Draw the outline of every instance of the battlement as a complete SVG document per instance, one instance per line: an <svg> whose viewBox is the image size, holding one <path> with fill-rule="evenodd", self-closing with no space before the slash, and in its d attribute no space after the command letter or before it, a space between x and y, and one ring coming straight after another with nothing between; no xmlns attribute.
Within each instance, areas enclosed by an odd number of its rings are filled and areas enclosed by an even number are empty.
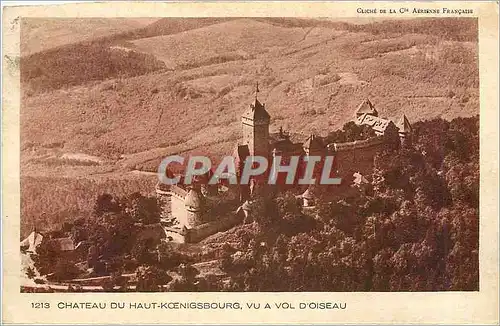
<svg viewBox="0 0 500 326"><path fill-rule="evenodd" d="M364 140L359 140L351 142L341 143L332 143L327 145L328 150L332 152L349 151L347 150L361 149L379 145L385 142L385 140L384 136L377 136Z"/></svg>

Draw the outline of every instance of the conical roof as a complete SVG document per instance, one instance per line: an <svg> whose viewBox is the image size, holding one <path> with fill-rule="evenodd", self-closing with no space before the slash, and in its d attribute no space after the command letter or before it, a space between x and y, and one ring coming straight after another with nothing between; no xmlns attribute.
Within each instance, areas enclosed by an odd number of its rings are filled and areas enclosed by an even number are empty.
<svg viewBox="0 0 500 326"><path fill-rule="evenodd" d="M270 120L270 116L268 112L266 110L264 105L260 103L258 99L256 97L254 101L244 113L242 117L243 118L245 118L253 120L265 121L269 122Z"/></svg>
<svg viewBox="0 0 500 326"><path fill-rule="evenodd" d="M307 188L301 196L302 198L310 200L314 199L314 195L312 190L310 189L312 188Z"/></svg>
<svg viewBox="0 0 500 326"><path fill-rule="evenodd" d="M358 107L356 113L357 116L359 116L366 113L371 115L378 116L378 112L377 111L369 99L365 99Z"/></svg>
<svg viewBox="0 0 500 326"><path fill-rule="evenodd" d="M411 124L409 122L405 114L403 114L397 125L398 128L400 133L410 133L412 130Z"/></svg>

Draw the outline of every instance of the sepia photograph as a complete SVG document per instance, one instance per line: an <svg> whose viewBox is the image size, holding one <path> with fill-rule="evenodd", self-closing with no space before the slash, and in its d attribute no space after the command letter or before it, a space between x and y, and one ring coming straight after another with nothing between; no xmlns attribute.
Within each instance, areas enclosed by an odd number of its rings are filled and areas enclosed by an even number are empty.
<svg viewBox="0 0 500 326"><path fill-rule="evenodd" d="M498 2L379 2L301 1L119 2L51 3L2 3L2 113L1 206L2 324L207 324L228 325L253 324L314 325L337 324L412 325L417 324L498 325L499 319L499 93Z"/></svg>
<svg viewBox="0 0 500 326"><path fill-rule="evenodd" d="M479 291L479 79L477 18L415 18L411 19L258 17L236 18L27 18L20 19L20 254L21 292L364 292Z"/></svg>

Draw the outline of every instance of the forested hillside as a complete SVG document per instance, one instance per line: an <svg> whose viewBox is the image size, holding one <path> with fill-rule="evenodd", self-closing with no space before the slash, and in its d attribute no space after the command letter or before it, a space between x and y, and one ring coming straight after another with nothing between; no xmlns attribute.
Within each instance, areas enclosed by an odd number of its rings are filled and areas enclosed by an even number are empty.
<svg viewBox="0 0 500 326"><path fill-rule="evenodd" d="M77 241L86 240L93 249L85 264L93 268L93 272L76 271L69 276L63 267L56 268L57 277L113 275L104 286L120 285L121 274L136 272L137 291L159 291L160 285L169 282L169 291L475 291L479 288L478 250L479 239L479 122L477 117L459 118L450 121L436 119L415 124L414 146L400 149L385 149L377 155L371 183L364 191L332 201L321 195L315 209L301 209L294 195L285 191L276 197L262 196L257 199L244 223L228 231L216 234L197 244L162 243L159 247L137 236L135 223L149 224L158 222L158 207L153 197L147 198L138 194L133 195L96 193L87 217L62 225ZM52 270L54 266L67 266L48 250L38 258L37 267Z"/></svg>
<svg viewBox="0 0 500 326"><path fill-rule="evenodd" d="M397 152L391 151L381 152L376 158L376 168L373 174L373 192L329 203L321 202L315 219L303 214L293 203L293 196L282 195L272 202L262 199L261 208L253 213L256 225L246 225L230 232L231 236L217 237L218 240L226 238L233 243L222 247L221 268L230 275L231 284L226 290L245 291L414 291L479 290L478 252L479 230L479 158L478 117L448 121L437 119L415 124L415 147Z"/></svg>

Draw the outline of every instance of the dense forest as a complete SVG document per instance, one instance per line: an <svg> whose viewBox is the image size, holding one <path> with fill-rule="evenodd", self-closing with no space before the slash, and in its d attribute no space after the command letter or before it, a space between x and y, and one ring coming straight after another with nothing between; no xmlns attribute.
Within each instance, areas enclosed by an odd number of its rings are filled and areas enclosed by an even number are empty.
<svg viewBox="0 0 500 326"><path fill-rule="evenodd" d="M273 198L263 197L256 199L250 215L243 224L197 244L175 246L169 243L158 245L142 241L135 236L134 223L151 224L157 222L158 209L154 199L138 195L120 198L109 195L99 196L90 219L84 219L66 227L77 240L88 240L91 245L87 260L88 266L94 267L94 275L113 275L104 286L123 284L122 273L133 271L137 282L137 291L159 291L161 284L168 283L168 291L477 291L479 287L478 245L479 239L479 117L459 118L450 121L438 119L414 123L412 146L387 149L377 154L369 189L335 201L320 200L313 211L301 209L292 193L282 193ZM194 267L199 262L215 261L216 267L224 273L223 277L202 273ZM57 265L48 249L49 254L40 256L37 261L39 268ZM61 264L58 274L64 276L71 268Z"/></svg>
<svg viewBox="0 0 500 326"><path fill-rule="evenodd" d="M223 268L231 277L229 289L237 291L422 291L479 290L478 246L479 228L479 120L475 118L456 118L450 122L439 119L416 123L414 127L414 147L382 152L377 156L370 195L363 194L335 202L319 204L316 217L306 222L306 218L287 196L280 196L273 202L261 200L266 209L253 211L258 227L241 228L238 235L241 240L234 248L225 247L227 254L223 260Z"/></svg>

